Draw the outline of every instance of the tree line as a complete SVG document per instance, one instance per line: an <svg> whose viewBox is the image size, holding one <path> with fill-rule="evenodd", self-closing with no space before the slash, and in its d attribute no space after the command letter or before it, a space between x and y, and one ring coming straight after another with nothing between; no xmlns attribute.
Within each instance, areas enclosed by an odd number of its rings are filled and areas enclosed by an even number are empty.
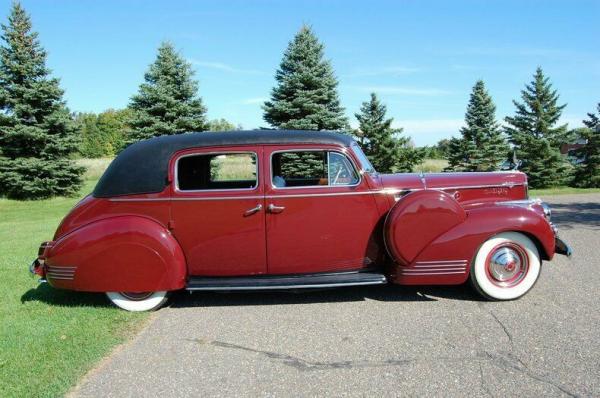
<svg viewBox="0 0 600 398"><path fill-rule="evenodd" d="M522 170L528 173L532 188L559 185L571 178L575 185L600 187L599 118L592 112L577 134L589 143L575 152L581 161L573 170L559 152L559 146L572 141L574 133L558 123L565 104L558 104L559 97L540 67L536 72L534 79L521 93L522 102L514 101L516 115L505 118L506 126L500 126L495 116L495 106L483 81L477 81L471 94L460 136L439 144L437 148L415 148L410 138L404 135L403 129L394 127L392 118L387 117L387 108L373 92L355 115L359 128L352 130L339 98L338 82L331 64L325 57L323 45L309 26L303 26L287 46L275 75L276 83L263 107L263 119L273 129L331 130L353 134L379 172L409 172L427 156L435 155L447 157L451 171L493 171L508 159L520 160ZM227 131L241 128L224 119L208 120L193 69L170 42L161 43L155 60L144 74L144 80L125 109L110 109L101 113L70 113L65 103L59 81L46 66L46 53L32 27L30 17L19 3L14 2L7 23L2 25L0 53L0 154L0 195L12 198L39 198L76 193L81 186L83 170L71 160L78 155L88 157L113 156L133 142L161 135L181 134L196 131Z"/></svg>

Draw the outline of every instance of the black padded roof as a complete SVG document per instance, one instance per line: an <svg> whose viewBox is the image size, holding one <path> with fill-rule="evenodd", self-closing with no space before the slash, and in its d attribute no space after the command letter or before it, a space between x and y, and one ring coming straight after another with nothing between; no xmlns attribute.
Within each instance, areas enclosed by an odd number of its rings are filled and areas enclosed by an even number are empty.
<svg viewBox="0 0 600 398"><path fill-rule="evenodd" d="M249 130L251 131L201 132L167 136L162 136L138 142L129 146L115 158L100 179L93 192L94 197L107 197L147 193L154 193L163 191L167 183L168 173L168 163L175 152L190 148L216 146L268 144L292 144L297 143L351 145L354 141L351 136L334 132L314 131L282 130Z"/></svg>

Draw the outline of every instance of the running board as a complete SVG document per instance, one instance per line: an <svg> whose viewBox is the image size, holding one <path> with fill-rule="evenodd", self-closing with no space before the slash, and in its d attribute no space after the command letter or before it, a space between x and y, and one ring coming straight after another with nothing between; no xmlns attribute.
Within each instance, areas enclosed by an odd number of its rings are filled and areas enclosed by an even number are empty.
<svg viewBox="0 0 600 398"><path fill-rule="evenodd" d="M218 291L222 290L226 291L239 290L270 290L316 288L327 288L349 286L374 285L387 283L387 279L383 274L372 272L341 272L337 273L327 273L292 275L265 275L245 277L192 277L188 279L186 290L195 291Z"/></svg>

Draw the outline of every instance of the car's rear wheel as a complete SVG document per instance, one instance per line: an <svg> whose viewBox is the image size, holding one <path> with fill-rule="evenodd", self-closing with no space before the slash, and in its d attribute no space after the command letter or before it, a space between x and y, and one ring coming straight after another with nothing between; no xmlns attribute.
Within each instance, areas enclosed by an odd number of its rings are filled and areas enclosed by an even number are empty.
<svg viewBox="0 0 600 398"><path fill-rule="evenodd" d="M158 309L165 304L168 298L168 291L159 291L157 292L107 292L106 295L112 303L118 307L128 311L150 311Z"/></svg>
<svg viewBox="0 0 600 398"><path fill-rule="evenodd" d="M472 283L475 288L483 297L493 300L511 300L516 299L524 295L535 285L541 270L541 261L538 249L532 240L523 234L515 232L507 232L496 235L485 242L480 248L472 265L470 277Z"/></svg>

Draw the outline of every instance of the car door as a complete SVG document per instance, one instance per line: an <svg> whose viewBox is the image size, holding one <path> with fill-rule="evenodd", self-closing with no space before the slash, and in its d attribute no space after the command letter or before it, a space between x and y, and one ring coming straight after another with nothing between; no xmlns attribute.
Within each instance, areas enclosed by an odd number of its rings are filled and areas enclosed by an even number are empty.
<svg viewBox="0 0 600 398"><path fill-rule="evenodd" d="M380 216L376 207L373 195L358 169L349 150L335 146L325 146L297 145L291 146L265 147L265 163L269 163L269 175L266 181L266 218L268 269L269 274L287 274L355 270L371 266L380 252L374 235Z"/></svg>
<svg viewBox="0 0 600 398"><path fill-rule="evenodd" d="M266 273L267 267L266 256L264 198L262 179L262 146L241 146L228 149L200 149L184 151L176 155L172 164L174 179L172 195L172 231L185 253L189 276L234 276Z"/></svg>

